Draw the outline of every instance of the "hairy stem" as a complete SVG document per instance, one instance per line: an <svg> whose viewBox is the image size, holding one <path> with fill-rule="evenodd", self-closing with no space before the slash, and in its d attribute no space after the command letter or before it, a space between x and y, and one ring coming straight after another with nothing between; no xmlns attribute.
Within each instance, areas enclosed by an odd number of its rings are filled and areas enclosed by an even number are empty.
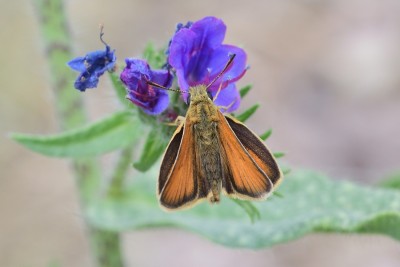
<svg viewBox="0 0 400 267"><path fill-rule="evenodd" d="M131 148L127 148L123 150L122 150L119 156L119 158L117 164L111 177L111 181L108 192L109 196L117 196L122 195L122 190L124 181L127 173L131 165L133 155L133 151Z"/></svg>
<svg viewBox="0 0 400 267"><path fill-rule="evenodd" d="M62 0L36 0L35 5L45 47L45 51L49 66L50 72L51 84L55 95L54 99L58 115L61 130L66 130L78 127L86 123L87 119L86 113L82 101L82 95L72 87L73 82L75 78L75 74L67 68L66 63L72 58L70 37ZM120 237L118 233L98 229L90 225L87 225L88 233L92 246L92 250L98 266L103 267L122 267L123 263L120 246ZM92 201L94 201L98 191L101 179L100 171L96 159L86 159L84 160L73 160L72 164L78 187L82 208L84 211Z"/></svg>

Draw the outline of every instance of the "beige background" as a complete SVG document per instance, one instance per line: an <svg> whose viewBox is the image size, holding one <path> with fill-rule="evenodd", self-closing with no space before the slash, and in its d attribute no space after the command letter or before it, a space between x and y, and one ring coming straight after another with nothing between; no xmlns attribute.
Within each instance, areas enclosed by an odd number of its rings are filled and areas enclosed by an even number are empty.
<svg viewBox="0 0 400 267"><path fill-rule="evenodd" d="M373 184L400 168L400 2L396 0L300 1L277 0L263 1L129 1L65 0L77 56L102 47L97 38L99 23L105 23L106 39L117 51L119 59L139 55L146 42L150 40L161 46L169 39L176 23L199 19L207 15L214 15L223 19L228 26L226 42L243 46L248 53L248 62L252 67L241 81L242 85L252 82L254 89L243 103L244 108L257 101L263 105L248 125L259 133L272 126L275 132L268 142L272 149L287 152L285 160L294 167L314 168L338 179L351 179L362 184ZM0 103L0 266L46 266L52 262L59 262L63 266L92 266L73 182L66 161L46 158L27 151L7 139L6 134L11 131L35 133L53 133L57 131L52 95L48 82L48 70L42 51L42 44L31 0L0 1L0 88L1 92ZM124 253L129 266L389 266L400 266L400 243L383 236L311 235L297 241L267 249L254 251L223 248L193 234L171 229L153 229L124 234ZM109 90L109 81L102 79L99 90L84 93L92 119L101 117L115 108L116 102Z"/></svg>

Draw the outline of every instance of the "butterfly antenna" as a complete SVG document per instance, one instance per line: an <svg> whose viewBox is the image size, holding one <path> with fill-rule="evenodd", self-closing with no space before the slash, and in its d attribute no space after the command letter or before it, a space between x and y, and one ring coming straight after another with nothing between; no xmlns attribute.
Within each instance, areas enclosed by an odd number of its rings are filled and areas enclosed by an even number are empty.
<svg viewBox="0 0 400 267"><path fill-rule="evenodd" d="M188 91L179 90L179 89L168 88L166 87L151 81L147 80L147 84L158 88L170 91L172 91L180 93L188 93Z"/></svg>
<svg viewBox="0 0 400 267"><path fill-rule="evenodd" d="M207 85L206 89L207 89L215 83L226 71L231 65L236 55L237 54L232 54L229 59L227 63L221 72Z"/></svg>

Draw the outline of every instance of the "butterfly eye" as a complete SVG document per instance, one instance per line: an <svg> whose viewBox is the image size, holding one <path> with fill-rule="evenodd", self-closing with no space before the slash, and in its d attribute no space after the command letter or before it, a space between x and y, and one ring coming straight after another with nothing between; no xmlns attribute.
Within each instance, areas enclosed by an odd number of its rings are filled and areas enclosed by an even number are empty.
<svg viewBox="0 0 400 267"><path fill-rule="evenodd" d="M211 92L207 91L207 94L210 99L213 100L213 96L212 96Z"/></svg>

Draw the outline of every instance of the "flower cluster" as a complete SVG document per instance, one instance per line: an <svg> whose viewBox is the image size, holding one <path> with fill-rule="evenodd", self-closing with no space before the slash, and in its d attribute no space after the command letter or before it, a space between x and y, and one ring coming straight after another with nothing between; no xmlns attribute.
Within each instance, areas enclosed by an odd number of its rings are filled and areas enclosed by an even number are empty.
<svg viewBox="0 0 400 267"><path fill-rule="evenodd" d="M166 52L167 58L165 63L165 69L157 70L152 70L146 61L138 59L126 59L126 65L119 77L127 89L127 97L130 101L143 109L147 114L154 115L160 114L169 107L169 96L165 90L149 85L149 81L167 88L171 87L174 73L180 89L185 92L189 91L189 87L201 84L208 85L213 81L226 65L232 55L236 55L235 59L229 68L212 84L208 90L214 96L220 91L215 102L216 106L228 107L228 113L236 110L240 104L240 96L235 84L245 73L247 69L246 62L246 54L243 49L232 45L223 44L227 26L220 19L213 17L206 17L198 21L185 24L178 24L175 33L170 41ZM105 51L96 51L68 62L70 67L81 72L74 86L82 92L87 88L92 88L96 86L100 75L114 67L115 61L115 56L107 44ZM188 93L183 93L183 99L187 101Z"/></svg>
<svg viewBox="0 0 400 267"><path fill-rule="evenodd" d="M214 17L207 17L192 24L188 27L183 27L176 32L170 43L168 61L171 66L175 69L179 85L181 89L186 91L192 86L200 84L208 84L222 71L232 54L236 54L235 59L230 69L223 74L221 78L212 85L209 90L214 97L220 87L221 89L215 104L219 106L230 106L229 112L238 108L240 103L240 97L235 85L235 82L243 76L246 70L246 54L242 49L235 46L222 44L226 30L226 26L221 20Z"/></svg>
<svg viewBox="0 0 400 267"><path fill-rule="evenodd" d="M121 72L120 78L127 88L128 93L127 97L130 101L143 109L147 114L154 115L159 114L168 108L169 100L168 93L164 90L157 89L147 83L149 80L160 85L168 88L172 85L173 77L169 71L165 70L151 70L147 62L137 59L126 59L126 68Z"/></svg>
<svg viewBox="0 0 400 267"><path fill-rule="evenodd" d="M97 87L98 81L100 76L104 74L105 71L110 71L114 69L116 61L115 50L111 51L111 49L107 44L104 51L100 50L91 52L83 57L78 57L68 62L69 67L75 70L80 72L80 74L77 78L74 84L75 88L81 91L84 91L89 88L93 88Z"/></svg>

